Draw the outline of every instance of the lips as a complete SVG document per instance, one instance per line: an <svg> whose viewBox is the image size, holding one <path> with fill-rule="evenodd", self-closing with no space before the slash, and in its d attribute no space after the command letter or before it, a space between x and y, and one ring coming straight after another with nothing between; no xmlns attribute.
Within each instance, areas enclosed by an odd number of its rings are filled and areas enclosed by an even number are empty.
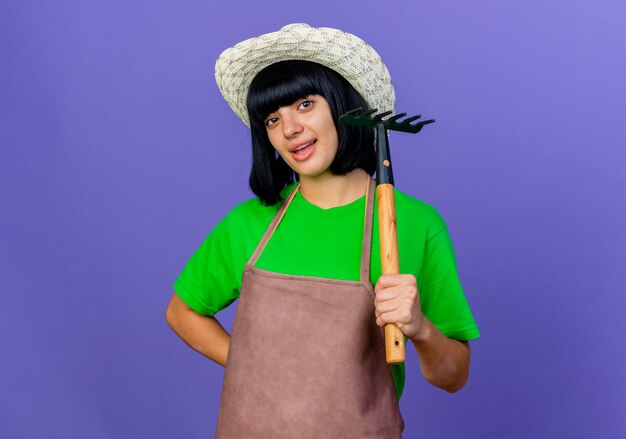
<svg viewBox="0 0 626 439"><path fill-rule="evenodd" d="M291 147L290 147L289 151L293 153L303 149L309 146L314 143L315 143L315 140L306 140L308 141L301 142L296 144Z"/></svg>
<svg viewBox="0 0 626 439"><path fill-rule="evenodd" d="M316 140L310 141L302 142L290 148L290 152L291 152L295 160L302 161L307 159L314 153L315 149Z"/></svg>

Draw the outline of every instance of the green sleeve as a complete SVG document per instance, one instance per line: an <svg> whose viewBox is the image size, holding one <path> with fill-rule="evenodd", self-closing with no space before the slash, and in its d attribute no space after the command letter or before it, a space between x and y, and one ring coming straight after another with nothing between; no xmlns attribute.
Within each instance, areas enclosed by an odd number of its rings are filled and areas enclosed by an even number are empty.
<svg viewBox="0 0 626 439"><path fill-rule="evenodd" d="M239 297L239 281L237 277L229 227L229 215L218 223L191 258L174 284L174 289L180 298L196 312L206 315L213 315L230 304Z"/></svg>
<svg viewBox="0 0 626 439"><path fill-rule="evenodd" d="M471 340L480 336L461 286L457 271L456 259L452 242L445 224L442 220L443 225L428 237L425 245L422 269L420 275L420 302L423 313L438 329L448 337L460 340Z"/></svg>

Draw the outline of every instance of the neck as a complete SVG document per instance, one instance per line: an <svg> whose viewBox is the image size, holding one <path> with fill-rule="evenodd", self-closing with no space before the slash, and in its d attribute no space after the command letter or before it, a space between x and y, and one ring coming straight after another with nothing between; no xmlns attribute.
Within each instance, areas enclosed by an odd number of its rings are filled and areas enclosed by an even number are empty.
<svg viewBox="0 0 626 439"><path fill-rule="evenodd" d="M364 195L367 187L367 180L371 178L364 170L358 168L342 176L338 176L327 173L314 177L301 177L300 182L300 190L301 194L308 202L321 208L326 209L346 205L351 203Z"/></svg>

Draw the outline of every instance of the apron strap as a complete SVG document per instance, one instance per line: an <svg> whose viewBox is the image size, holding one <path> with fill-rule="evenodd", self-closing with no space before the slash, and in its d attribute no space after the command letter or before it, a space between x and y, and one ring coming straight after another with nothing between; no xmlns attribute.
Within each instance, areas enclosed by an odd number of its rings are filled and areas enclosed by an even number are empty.
<svg viewBox="0 0 626 439"><path fill-rule="evenodd" d="M257 246L255 251L250 259L248 264L253 267L257 260L267 244L272 235L282 219L286 212L287 208L293 199L299 189L300 183L298 182L294 188L283 202L263 236L261 240Z"/></svg>
<svg viewBox="0 0 626 439"><path fill-rule="evenodd" d="M374 202L375 188L376 186L371 177L368 180L366 192L366 206L364 224L364 231L362 245L360 273L360 282L369 282L370 278L370 267L371 249L373 220Z"/></svg>

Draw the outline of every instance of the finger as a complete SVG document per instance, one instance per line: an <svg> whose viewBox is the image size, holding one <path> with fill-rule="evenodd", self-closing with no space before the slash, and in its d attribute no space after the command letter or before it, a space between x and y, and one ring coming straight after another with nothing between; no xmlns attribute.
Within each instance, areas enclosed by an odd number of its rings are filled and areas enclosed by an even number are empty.
<svg viewBox="0 0 626 439"><path fill-rule="evenodd" d="M379 315L376 319L376 324L381 327L382 327L388 324L394 324L400 326L404 324L397 319L396 319L392 313L386 313Z"/></svg>
<svg viewBox="0 0 626 439"><path fill-rule="evenodd" d="M380 302L376 304L375 308L375 312L378 316L379 315L383 313L395 311L403 303L397 300L387 300L389 301Z"/></svg>
<svg viewBox="0 0 626 439"><path fill-rule="evenodd" d="M402 295L403 291L402 287L389 287L375 293L375 303L378 303L395 299L399 296Z"/></svg>
<svg viewBox="0 0 626 439"><path fill-rule="evenodd" d="M395 324L401 326L410 322L411 322L411 313L407 310L399 310L397 309L392 311L380 313L376 318L377 325L382 326L386 324Z"/></svg>
<svg viewBox="0 0 626 439"><path fill-rule="evenodd" d="M394 286L400 284L402 279L402 275L398 274L384 274L379 277L377 281L376 286L382 289Z"/></svg>
<svg viewBox="0 0 626 439"><path fill-rule="evenodd" d="M416 285L415 277L411 274L384 274L379 277L375 286L375 291L399 285Z"/></svg>
<svg viewBox="0 0 626 439"><path fill-rule="evenodd" d="M414 308L413 301L402 299L400 300L390 301L382 303L376 305L375 310L375 315L377 319L382 316L386 316L390 319L387 323L399 323L397 322L406 323L412 321L414 314L420 312L419 309Z"/></svg>
<svg viewBox="0 0 626 439"><path fill-rule="evenodd" d="M401 285L393 287L387 288L376 293L374 300L375 304L391 300L401 299L409 301L412 303L418 300L419 294L417 290L416 286L410 285Z"/></svg>

